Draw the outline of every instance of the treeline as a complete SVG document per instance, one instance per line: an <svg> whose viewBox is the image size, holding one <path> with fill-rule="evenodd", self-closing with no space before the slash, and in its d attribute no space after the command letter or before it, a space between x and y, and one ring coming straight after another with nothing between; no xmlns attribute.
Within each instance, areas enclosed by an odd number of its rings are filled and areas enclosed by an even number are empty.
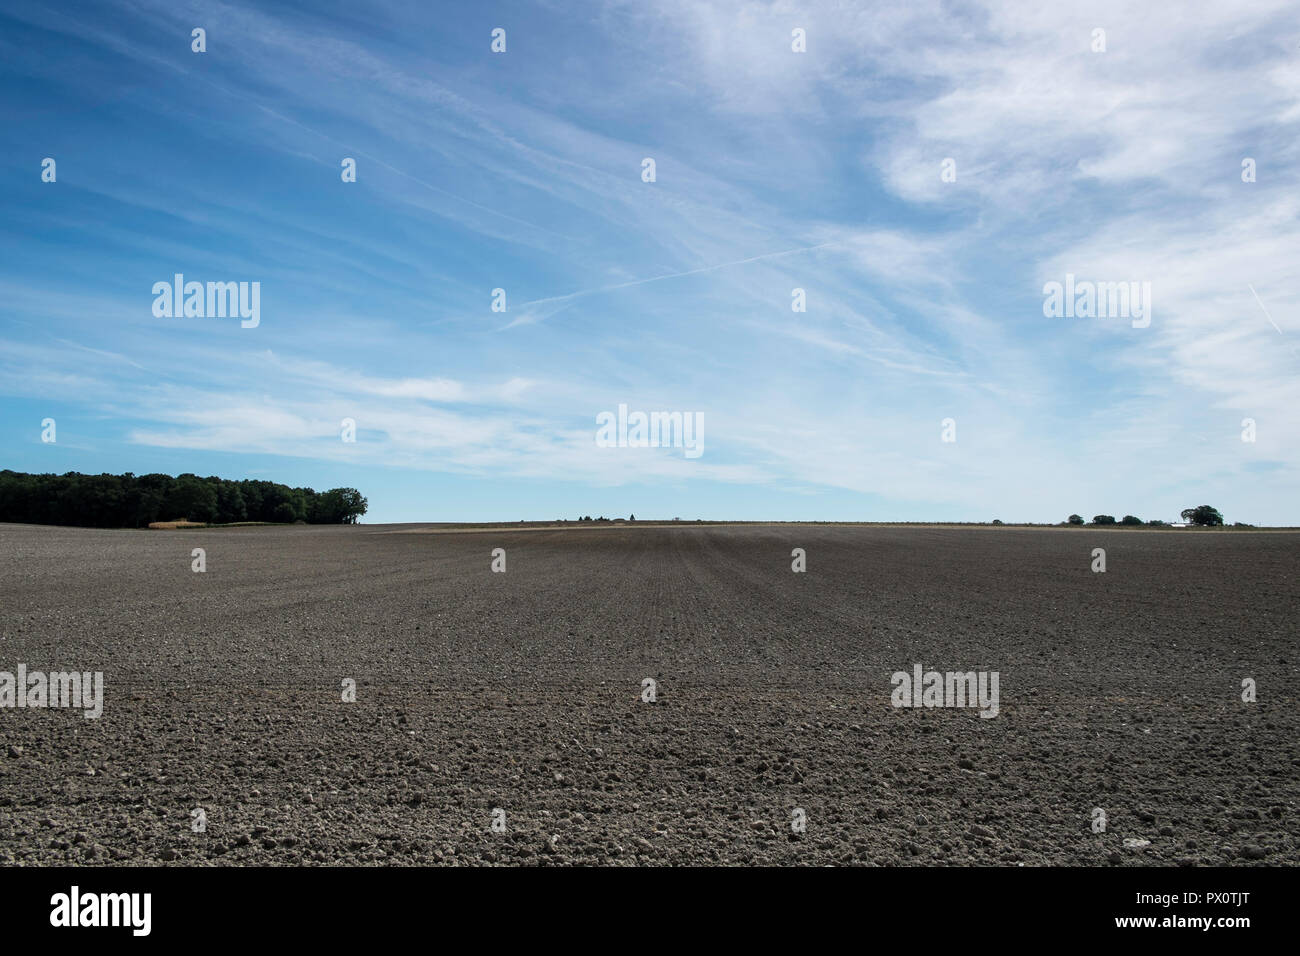
<svg viewBox="0 0 1300 956"><path fill-rule="evenodd" d="M1214 506L1202 505L1182 510L1180 515L1184 522L1191 525L1207 527L1220 527L1226 524L1222 515ZM1152 519L1145 522L1133 515L1126 515L1118 521L1111 515L1096 515L1090 524L1103 526L1108 525L1142 526L1167 527L1167 523L1159 519ZM1067 520L1068 525L1085 525L1083 517L1077 514L1071 514ZM1239 522L1234 526L1241 527L1253 527Z"/></svg>
<svg viewBox="0 0 1300 956"><path fill-rule="evenodd" d="M337 488L322 492L259 480L232 481L211 476L151 474L141 475L30 474L0 470L0 521L90 527L144 527L155 521L185 520L210 523L259 522L355 523L367 510L368 502L355 488Z"/></svg>

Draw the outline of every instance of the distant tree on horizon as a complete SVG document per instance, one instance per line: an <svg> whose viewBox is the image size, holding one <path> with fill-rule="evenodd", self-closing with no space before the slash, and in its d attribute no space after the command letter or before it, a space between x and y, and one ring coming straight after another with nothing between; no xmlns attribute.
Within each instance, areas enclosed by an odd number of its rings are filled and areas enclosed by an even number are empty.
<svg viewBox="0 0 1300 956"><path fill-rule="evenodd" d="M1086 522L1083 517L1077 514L1071 514L1068 519L1068 523L1071 525L1082 525Z"/></svg>
<svg viewBox="0 0 1300 956"><path fill-rule="evenodd" d="M1116 519L1110 515L1095 515L1092 522L1095 525L1112 525L1116 524Z"/></svg>
<svg viewBox="0 0 1300 956"><path fill-rule="evenodd" d="M1188 523L1199 526L1224 526L1224 518L1218 510L1208 505L1202 505L1197 507L1185 509L1181 513L1181 517Z"/></svg>

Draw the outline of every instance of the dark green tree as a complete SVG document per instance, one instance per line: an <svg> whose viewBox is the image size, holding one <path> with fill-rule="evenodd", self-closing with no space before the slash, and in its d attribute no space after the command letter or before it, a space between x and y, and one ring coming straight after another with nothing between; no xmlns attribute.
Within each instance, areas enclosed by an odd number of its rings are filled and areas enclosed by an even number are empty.
<svg viewBox="0 0 1300 956"><path fill-rule="evenodd" d="M1196 507L1183 510L1180 515L1188 523L1199 526L1223 526L1224 518L1218 510L1208 505L1202 505Z"/></svg>
<svg viewBox="0 0 1300 956"><path fill-rule="evenodd" d="M247 520L247 508L241 487L237 482L220 480L216 487L219 515L217 520L222 523L228 523L241 522Z"/></svg>
<svg viewBox="0 0 1300 956"><path fill-rule="evenodd" d="M184 519L197 522L210 522L217 520L218 510L218 499L215 491L210 484L191 474L185 474L177 478L166 498L163 505L164 520Z"/></svg>
<svg viewBox="0 0 1300 956"><path fill-rule="evenodd" d="M315 496L309 520L314 523L335 523L354 524L360 516L364 514L369 506L367 501L355 488L335 488Z"/></svg>

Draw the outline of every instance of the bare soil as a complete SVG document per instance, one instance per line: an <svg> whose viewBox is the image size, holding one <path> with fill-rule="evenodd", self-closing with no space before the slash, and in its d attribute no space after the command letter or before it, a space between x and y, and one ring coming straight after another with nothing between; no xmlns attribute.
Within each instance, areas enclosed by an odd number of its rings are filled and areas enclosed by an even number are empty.
<svg viewBox="0 0 1300 956"><path fill-rule="evenodd" d="M0 709L0 864L467 864L1292 865L1300 863L1300 655L1297 622L1300 533L684 524L395 535L411 527L282 527L113 532L0 524L0 669L103 671L105 703L99 720L65 709ZM933 669L1000 673L1000 711L990 720L972 710L891 707L892 672ZM791 549L807 550L807 573L791 573ZM491 573L492 548L507 551L507 573ZM1107 573L1090 571L1094 547L1106 549ZM190 570L194 547L206 549L206 573ZM1242 679L1257 682L1257 702L1242 702ZM644 678L657 681L657 702L641 701ZM1092 832L1094 807L1107 813L1105 832ZM492 831L494 808L505 810L505 833ZM794 809L805 811L806 832L792 831ZM347 679L356 681L356 702L341 700ZM203 833L191 828L196 807L207 815Z"/></svg>

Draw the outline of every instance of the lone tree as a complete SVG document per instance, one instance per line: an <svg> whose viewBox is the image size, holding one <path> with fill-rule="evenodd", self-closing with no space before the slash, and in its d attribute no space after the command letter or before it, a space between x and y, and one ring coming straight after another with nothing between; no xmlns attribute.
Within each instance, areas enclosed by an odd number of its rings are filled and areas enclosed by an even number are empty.
<svg viewBox="0 0 1300 956"><path fill-rule="evenodd" d="M1120 522L1122 525L1139 526L1143 524L1141 519L1132 515L1127 515L1122 518Z"/></svg>
<svg viewBox="0 0 1300 956"><path fill-rule="evenodd" d="M1218 510L1208 505L1202 505L1197 507L1183 510L1180 515L1188 523L1199 526L1224 526L1224 518Z"/></svg>
<svg viewBox="0 0 1300 956"><path fill-rule="evenodd" d="M1116 520L1114 516L1106 515L1095 515L1093 521L1093 525L1112 525L1116 524Z"/></svg>
<svg viewBox="0 0 1300 956"><path fill-rule="evenodd" d="M360 516L366 513L369 501L355 488L335 488L317 496L310 514L310 520L316 523L330 523L355 524Z"/></svg>
<svg viewBox="0 0 1300 956"><path fill-rule="evenodd" d="M1068 523L1071 525L1083 525L1085 522L1083 517L1077 514L1071 514L1068 519Z"/></svg>

